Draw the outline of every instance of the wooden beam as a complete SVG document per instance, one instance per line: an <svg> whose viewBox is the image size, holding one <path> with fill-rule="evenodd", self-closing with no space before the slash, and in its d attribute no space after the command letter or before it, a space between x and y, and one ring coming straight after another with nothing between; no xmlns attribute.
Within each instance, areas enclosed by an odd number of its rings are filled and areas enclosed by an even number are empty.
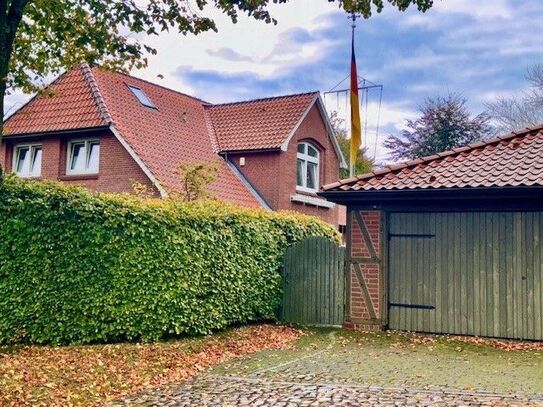
<svg viewBox="0 0 543 407"><path fill-rule="evenodd" d="M375 249L372 242L371 237L367 228L365 222L360 213L360 211L354 211L355 217L356 220L363 237L364 241L372 259L378 259L378 257Z"/></svg>

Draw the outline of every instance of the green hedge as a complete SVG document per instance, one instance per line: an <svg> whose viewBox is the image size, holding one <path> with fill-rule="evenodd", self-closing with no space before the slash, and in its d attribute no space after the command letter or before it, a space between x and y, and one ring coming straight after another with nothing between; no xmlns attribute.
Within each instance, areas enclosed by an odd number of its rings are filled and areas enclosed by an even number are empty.
<svg viewBox="0 0 543 407"><path fill-rule="evenodd" d="M23 181L7 178L0 190L0 343L68 344L138 340L148 341L171 335L207 333L233 324L273 317L280 300L280 266L286 246L308 236L337 237L333 228L315 218L292 213L277 213L243 209L211 201L195 204L153 200L142 201L132 197L90 193L80 188L63 186L53 183Z"/></svg>

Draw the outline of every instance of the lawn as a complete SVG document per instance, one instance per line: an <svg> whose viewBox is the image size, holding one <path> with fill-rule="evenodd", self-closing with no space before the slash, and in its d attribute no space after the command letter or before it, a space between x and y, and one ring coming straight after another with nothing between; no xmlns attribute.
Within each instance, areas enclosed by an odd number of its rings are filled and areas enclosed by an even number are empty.
<svg viewBox="0 0 543 407"><path fill-rule="evenodd" d="M87 406L100 405L119 397L149 388L182 382L207 367L258 351L286 349L303 334L301 330L271 325L258 325L228 330L215 335L199 338L187 338L152 344L127 344L57 347L20 346L16 347L0 347L0 406Z"/></svg>
<svg viewBox="0 0 543 407"><path fill-rule="evenodd" d="M292 382L356 384L419 389L437 389L480 390L500 393L543 394L543 344L500 341L400 333L366 333L336 330L314 329L311 333L301 338L294 349L278 351L268 350L211 368L211 374L260 378Z"/></svg>

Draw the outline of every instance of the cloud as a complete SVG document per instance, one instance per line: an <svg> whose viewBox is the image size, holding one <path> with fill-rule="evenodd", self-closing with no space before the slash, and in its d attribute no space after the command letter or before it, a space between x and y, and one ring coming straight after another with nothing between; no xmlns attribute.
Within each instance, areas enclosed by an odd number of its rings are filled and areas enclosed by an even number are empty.
<svg viewBox="0 0 543 407"><path fill-rule="evenodd" d="M537 0L437 0L433 8L423 15L414 8L402 14L389 5L383 14L357 22L356 47L359 75L384 86L380 133L397 132L426 97L456 92L468 97L469 107L476 114L484 109L484 103L501 95L518 94L528 86L523 76L529 65L543 61L540 34L543 17L543 2ZM165 75L160 84L215 102L222 102L315 90L327 91L349 74L351 29L349 21L344 13L338 11L337 3L329 3L325 0L299 0L283 4L271 4L271 11L278 21L278 26L268 25L242 16L236 25L220 13L214 13L220 33L209 32L196 36L180 37L172 32L149 40L158 50L158 56L151 56L149 69L135 74L156 82L158 73ZM368 115L371 119L367 128L376 130L377 112L378 95L370 94ZM387 154L377 145L377 156L383 157ZM368 143L374 142L371 130L368 134Z"/></svg>
<svg viewBox="0 0 543 407"><path fill-rule="evenodd" d="M222 59L230 61L242 61L255 62L254 58L247 56L241 54L235 51L232 48L224 47L223 48L213 49L207 49L206 51L208 55Z"/></svg>

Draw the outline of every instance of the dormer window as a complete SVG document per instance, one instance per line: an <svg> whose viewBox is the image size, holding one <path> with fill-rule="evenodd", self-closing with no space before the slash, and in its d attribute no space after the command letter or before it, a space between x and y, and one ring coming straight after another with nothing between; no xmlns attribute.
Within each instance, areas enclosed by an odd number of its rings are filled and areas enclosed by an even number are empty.
<svg viewBox="0 0 543 407"><path fill-rule="evenodd" d="M21 144L16 146L15 145L14 153L13 172L17 175L24 178L41 176L42 148L41 144Z"/></svg>
<svg viewBox="0 0 543 407"><path fill-rule="evenodd" d="M297 190L308 192L317 192L319 187L319 157L320 155L318 149L310 143L306 142L300 142L297 147Z"/></svg>
<svg viewBox="0 0 543 407"><path fill-rule="evenodd" d="M134 95L142 105L151 108L157 109L156 105L155 105L142 89L132 85L127 85Z"/></svg>

